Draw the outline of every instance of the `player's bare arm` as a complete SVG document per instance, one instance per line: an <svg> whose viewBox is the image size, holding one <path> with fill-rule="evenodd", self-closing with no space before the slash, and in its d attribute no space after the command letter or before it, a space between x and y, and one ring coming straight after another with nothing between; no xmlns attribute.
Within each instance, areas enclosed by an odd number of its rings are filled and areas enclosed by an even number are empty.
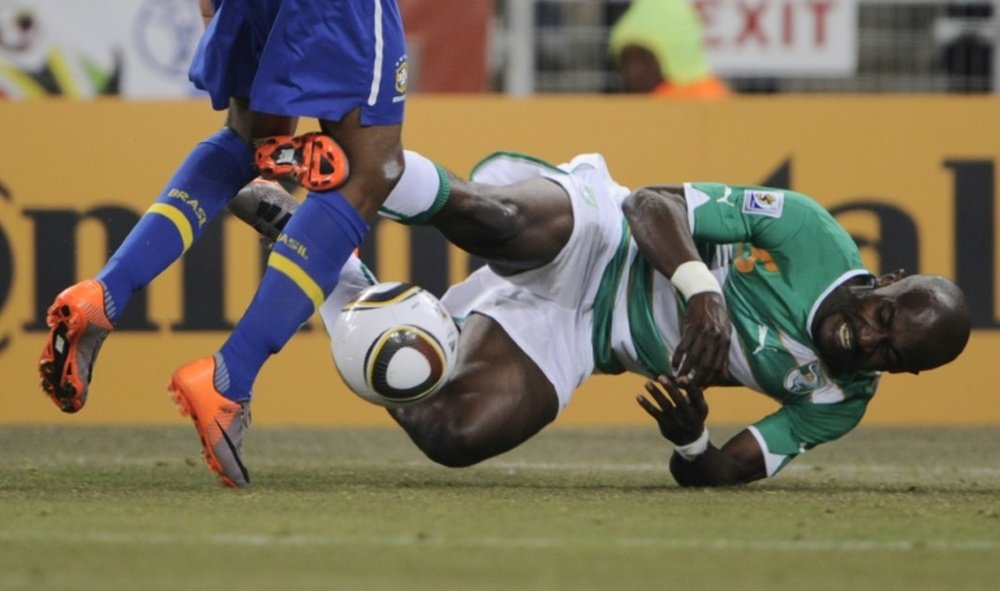
<svg viewBox="0 0 1000 591"><path fill-rule="evenodd" d="M671 473L680 486L691 487L724 486L748 483L766 477L766 469L762 453L756 440L747 429L741 431L720 448L716 448L709 440L705 422L708 412L708 406L701 389L692 385L680 386L668 376L659 376L657 380L647 382L645 386L648 396L638 395L636 399L640 406L658 423L661 434L674 445L675 449L670 464Z"/></svg>
<svg viewBox="0 0 1000 591"><path fill-rule="evenodd" d="M681 291L685 291L681 280L694 284L694 294L688 297L688 306L683 323L680 343L673 356L672 365L680 383L690 381L703 388L718 377L728 375L728 355L732 328L718 284L701 262L687 219L687 209L682 186L657 186L638 189L624 200L623 209L640 251L660 273L669 278Z"/></svg>
<svg viewBox="0 0 1000 591"><path fill-rule="evenodd" d="M207 26L211 20L214 15L214 7L212 4L211 0L199 0L200 9L204 24Z"/></svg>

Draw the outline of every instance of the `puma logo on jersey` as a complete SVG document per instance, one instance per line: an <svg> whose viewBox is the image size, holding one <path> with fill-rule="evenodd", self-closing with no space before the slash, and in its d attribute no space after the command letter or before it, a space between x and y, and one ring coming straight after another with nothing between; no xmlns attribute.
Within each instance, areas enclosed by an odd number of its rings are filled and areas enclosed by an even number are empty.
<svg viewBox="0 0 1000 591"><path fill-rule="evenodd" d="M729 201L729 198L732 193L732 188L727 185L724 188L723 195L715 201L719 203L723 203L732 206L734 205Z"/></svg>
<svg viewBox="0 0 1000 591"><path fill-rule="evenodd" d="M768 332L768 327L764 325L758 325L758 345L755 349L752 354L756 356L761 352L767 349L766 341Z"/></svg>

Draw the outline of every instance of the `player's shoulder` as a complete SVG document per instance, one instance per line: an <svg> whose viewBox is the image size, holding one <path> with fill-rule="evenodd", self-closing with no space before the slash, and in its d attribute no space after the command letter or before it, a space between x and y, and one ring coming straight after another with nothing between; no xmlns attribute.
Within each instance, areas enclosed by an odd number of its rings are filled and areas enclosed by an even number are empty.
<svg viewBox="0 0 1000 591"><path fill-rule="evenodd" d="M775 218L782 218L787 213L810 216L819 215L824 218L828 215L825 209L813 198L805 194L788 189L757 185L751 185L716 182L689 182L684 184L685 194L688 200L699 204L709 202L739 208L745 215Z"/></svg>
<svg viewBox="0 0 1000 591"><path fill-rule="evenodd" d="M757 185L729 185L736 196L742 201L744 209L749 213L777 209L783 210L785 207L814 209L825 211L819 203L809 195L788 189Z"/></svg>

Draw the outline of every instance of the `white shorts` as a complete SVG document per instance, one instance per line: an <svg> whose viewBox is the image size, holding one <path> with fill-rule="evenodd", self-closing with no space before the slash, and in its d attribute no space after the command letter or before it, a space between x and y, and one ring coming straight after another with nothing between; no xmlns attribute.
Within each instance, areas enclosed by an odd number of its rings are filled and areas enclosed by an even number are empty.
<svg viewBox="0 0 1000 591"><path fill-rule="evenodd" d="M338 283L319 309L320 314L328 334L332 335L333 326L343 308L364 289L373 285L377 282L374 276L361 261L356 254L352 254L345 263L341 271Z"/></svg>
<svg viewBox="0 0 1000 591"><path fill-rule="evenodd" d="M574 227L568 243L554 260L542 267L502 278L487 267L481 268L464 281L450 288L442 299L446 308L460 321L473 312L493 318L537 365L554 387L559 399L560 411L567 405L578 386L594 372L593 333L593 303L604 272L622 241L624 215L621 210L621 202L629 191L611 178L603 158L596 154L581 155L557 168L524 156L504 153L492 156L478 166L472 176L472 181L502 186L541 175L557 183L567 191L573 207Z"/></svg>

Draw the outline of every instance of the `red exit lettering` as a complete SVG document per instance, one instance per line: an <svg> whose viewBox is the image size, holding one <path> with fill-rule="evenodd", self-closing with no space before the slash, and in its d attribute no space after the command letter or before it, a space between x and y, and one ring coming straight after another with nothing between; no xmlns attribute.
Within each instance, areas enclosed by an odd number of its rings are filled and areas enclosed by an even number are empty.
<svg viewBox="0 0 1000 591"><path fill-rule="evenodd" d="M693 0L703 25L705 45L710 48L731 47L746 47L766 48L778 46L787 47L806 45L820 49L827 44L828 16L838 0Z"/></svg>

